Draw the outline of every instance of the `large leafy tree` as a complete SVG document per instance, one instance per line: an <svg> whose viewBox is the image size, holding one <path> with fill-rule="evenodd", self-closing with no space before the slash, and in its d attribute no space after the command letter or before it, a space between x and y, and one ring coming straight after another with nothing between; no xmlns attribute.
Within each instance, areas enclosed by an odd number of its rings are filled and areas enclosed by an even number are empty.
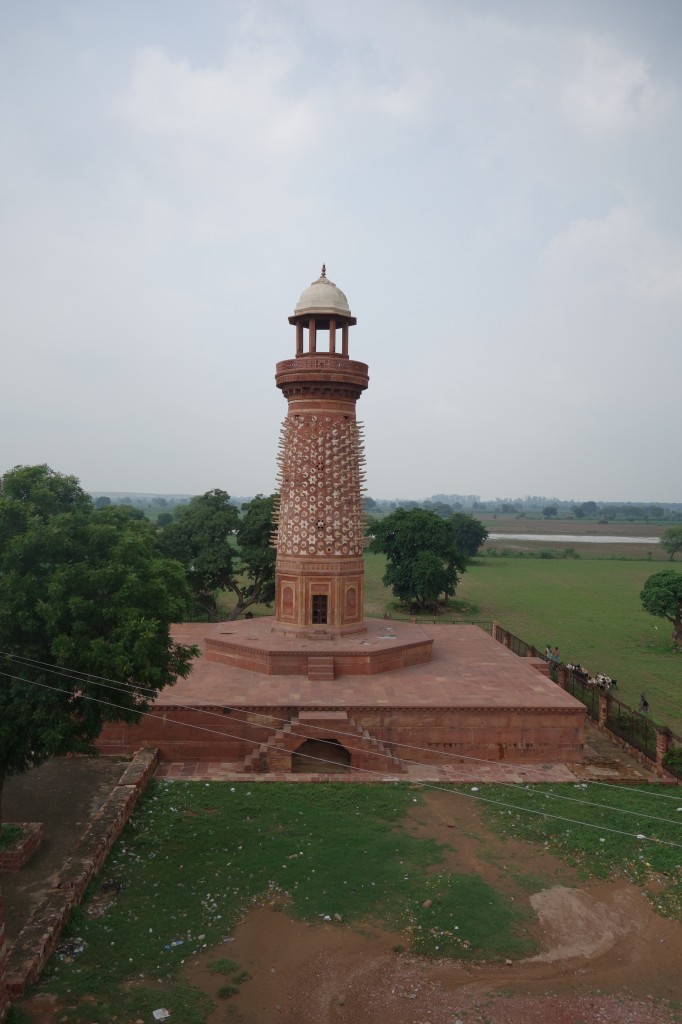
<svg viewBox="0 0 682 1024"><path fill-rule="evenodd" d="M474 557L488 537L488 531L482 522L470 514L466 513L455 513L447 520L451 530L455 548L459 554L468 560Z"/></svg>
<svg viewBox="0 0 682 1024"><path fill-rule="evenodd" d="M458 580L466 568L467 559L477 550L487 534L484 527L475 531L480 539L474 548L472 524L473 517L458 514L446 520L432 511L419 508L407 510L400 508L383 519L372 523L371 550L385 553L387 562L383 581L400 601L424 608L434 605L442 595L450 596L455 593Z"/></svg>
<svg viewBox="0 0 682 1024"><path fill-rule="evenodd" d="M176 520L162 530L161 541L164 550L183 564L193 593L197 610L211 618L219 618L220 612L217 597L221 591L230 590L237 600L228 618L235 619L254 603L270 603L274 596L274 574L275 552L271 545L274 497L258 496L243 506L242 513L232 504L228 493L220 489L215 489L192 499L189 504L178 509Z"/></svg>
<svg viewBox="0 0 682 1024"><path fill-rule="evenodd" d="M241 511L242 515L237 532L237 540L239 549L241 582L231 588L237 597L237 603L228 618L235 619L251 605L256 603L271 604L275 596L275 571L276 551L272 542L274 527L274 514L276 495L267 496L259 495L243 505Z"/></svg>
<svg viewBox="0 0 682 1024"><path fill-rule="evenodd" d="M195 649L172 641L169 625L185 617L191 601L182 567L160 554L155 528L146 521L131 520L125 509L109 507L97 511L74 477L56 473L46 466L16 467L0 481L0 795L5 775L21 772L53 756L70 752L90 752L105 720L137 721L157 692L189 673ZM105 683L105 678L117 680L116 690Z"/></svg>
<svg viewBox="0 0 682 1024"><path fill-rule="evenodd" d="M667 619L673 626L672 636L675 652L682 652L682 573L674 570L665 570L654 574L647 579L640 595L643 607L646 611L655 616Z"/></svg>
<svg viewBox="0 0 682 1024"><path fill-rule="evenodd" d="M673 560L675 554L682 549L682 526L671 526L663 532L660 542L662 546L670 556L670 560Z"/></svg>

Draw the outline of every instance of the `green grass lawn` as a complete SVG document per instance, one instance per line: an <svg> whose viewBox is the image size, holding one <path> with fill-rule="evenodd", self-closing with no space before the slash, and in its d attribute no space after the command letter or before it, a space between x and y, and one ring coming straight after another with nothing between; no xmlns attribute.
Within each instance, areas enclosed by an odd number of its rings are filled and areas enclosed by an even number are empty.
<svg viewBox="0 0 682 1024"><path fill-rule="evenodd" d="M583 784L522 786L495 785L480 787L480 796L507 806L483 803L484 815L489 825L506 835L537 843L580 868L587 877L626 877L640 886L655 880L650 892L651 901L658 912L682 920L682 800L679 793L665 786L646 786L636 789Z"/></svg>
<svg viewBox="0 0 682 1024"><path fill-rule="evenodd" d="M247 910L264 900L283 899L290 914L308 921L343 919L343 926L375 922L400 934L405 946L427 955L491 959L524 955L534 948L524 928L529 915L477 876L438 871L443 851L434 841L413 836L400 826L407 808L420 799L420 790L408 784L378 786L345 784L285 785L175 783L151 783L90 895L93 908L103 899L111 903L100 916L89 916L87 901L72 917L67 933L84 941L84 950L70 964L53 957L40 987L73 1003L68 1020L80 1024L143 1016L152 1006L165 1005L182 1024L200 1024L208 1011L179 978L180 963L205 948L217 947L215 965L232 987L249 981L237 962L224 958L221 945ZM149 984L159 978L163 983L163 1003L159 1004L159 991ZM79 1014L78 1002L96 995Z"/></svg>
<svg viewBox="0 0 682 1024"><path fill-rule="evenodd" d="M642 609L639 594L648 576L663 568L646 560L601 558L555 559L481 556L470 567L459 584L453 614L442 614L440 621L467 618L498 621L505 628L542 651L547 643L559 647L561 661L582 663L591 673L604 672L619 679L618 698L637 708L640 692L647 691L651 717L682 735L682 657L673 653L669 622L650 616ZM392 603L392 595L382 585L384 556L366 554L366 614L379 617Z"/></svg>
<svg viewBox="0 0 682 1024"><path fill-rule="evenodd" d="M619 688L615 696L637 708L641 691L647 691L652 718L682 733L682 659L673 653L670 623L647 614L642 608L639 594L647 578L656 568L646 561L599 559L560 560L481 558L464 577L458 589L458 597L478 606L480 617L497 619L506 628L543 651L547 643L559 647L561 661L581 663L593 673L604 672L619 679Z"/></svg>
<svg viewBox="0 0 682 1024"><path fill-rule="evenodd" d="M509 876L503 895L476 874L453 873L441 868L443 850L434 840L416 837L402 827L406 811L421 799L421 787L409 784L386 785L302 784L151 783L83 906L74 912L67 933L81 951L69 963L54 956L38 988L61 996L69 1024L146 1018L161 1004L184 1024L205 1024L212 1001L182 980L181 964L206 949L213 951L208 969L225 979L218 997L228 999L252 979L223 943L249 908L275 900L291 914L306 921L331 920L337 927L376 924L400 934L400 946L428 956L481 960L521 957L535 951L530 935L532 916L522 896L552 885L543 876ZM667 786L647 786L635 792L617 787L539 786L437 787L451 790L454 816L459 800L487 798L505 805L480 804L503 846L510 836L529 840L579 865L586 876L625 876L644 886L655 877L650 896L659 911L679 918L682 912L680 870L681 834L677 797ZM596 831L574 821L597 825Z"/></svg>

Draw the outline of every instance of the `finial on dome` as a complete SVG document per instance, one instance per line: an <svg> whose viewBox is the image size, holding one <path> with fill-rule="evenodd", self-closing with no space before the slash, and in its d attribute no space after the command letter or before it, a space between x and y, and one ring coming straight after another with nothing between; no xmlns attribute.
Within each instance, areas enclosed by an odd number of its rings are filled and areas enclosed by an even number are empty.
<svg viewBox="0 0 682 1024"><path fill-rule="evenodd" d="M321 274L321 278L326 278L326 265L324 264L322 265Z"/></svg>

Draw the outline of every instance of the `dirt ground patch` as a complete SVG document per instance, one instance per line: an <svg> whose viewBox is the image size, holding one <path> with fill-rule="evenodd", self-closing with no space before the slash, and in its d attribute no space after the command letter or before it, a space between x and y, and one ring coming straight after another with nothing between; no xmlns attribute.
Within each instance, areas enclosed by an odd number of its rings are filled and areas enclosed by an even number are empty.
<svg viewBox="0 0 682 1024"><path fill-rule="evenodd" d="M184 979L211 995L217 1006L208 1024L471 1024L669 1024L682 1020L674 1004L682 1000L682 925L656 916L643 893L625 881L581 883L575 871L538 847L497 836L486 828L475 801L453 801L445 793L431 792L410 813L408 828L448 845L445 862L439 869L476 873L534 911L529 924L540 952L526 960L500 963L426 960L404 952L406 937L372 928L352 929L340 923L305 924L290 917L280 899L249 913L224 945L202 953L184 966ZM219 988L234 979L211 972L209 964L226 957L238 964L233 973L248 972L232 996L219 995ZM57 1024L65 1010L43 998L41 1006L25 1002L32 1024Z"/></svg>

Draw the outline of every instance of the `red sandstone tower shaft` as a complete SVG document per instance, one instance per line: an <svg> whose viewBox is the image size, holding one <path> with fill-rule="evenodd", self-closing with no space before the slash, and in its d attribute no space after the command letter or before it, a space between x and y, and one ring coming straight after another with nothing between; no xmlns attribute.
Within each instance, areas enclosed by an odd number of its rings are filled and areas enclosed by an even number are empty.
<svg viewBox="0 0 682 1024"><path fill-rule="evenodd" d="M366 631L363 618L364 544L362 500L364 456L361 429L356 420L355 403L368 385L368 366L348 357L348 328L356 323L344 294L328 279L323 265L321 276L304 291L289 322L296 327L296 357L276 364L276 384L288 400L288 412L281 431L279 459L280 499L275 543L277 548L275 630L301 636L334 636ZM321 347L326 333L327 348Z"/></svg>

